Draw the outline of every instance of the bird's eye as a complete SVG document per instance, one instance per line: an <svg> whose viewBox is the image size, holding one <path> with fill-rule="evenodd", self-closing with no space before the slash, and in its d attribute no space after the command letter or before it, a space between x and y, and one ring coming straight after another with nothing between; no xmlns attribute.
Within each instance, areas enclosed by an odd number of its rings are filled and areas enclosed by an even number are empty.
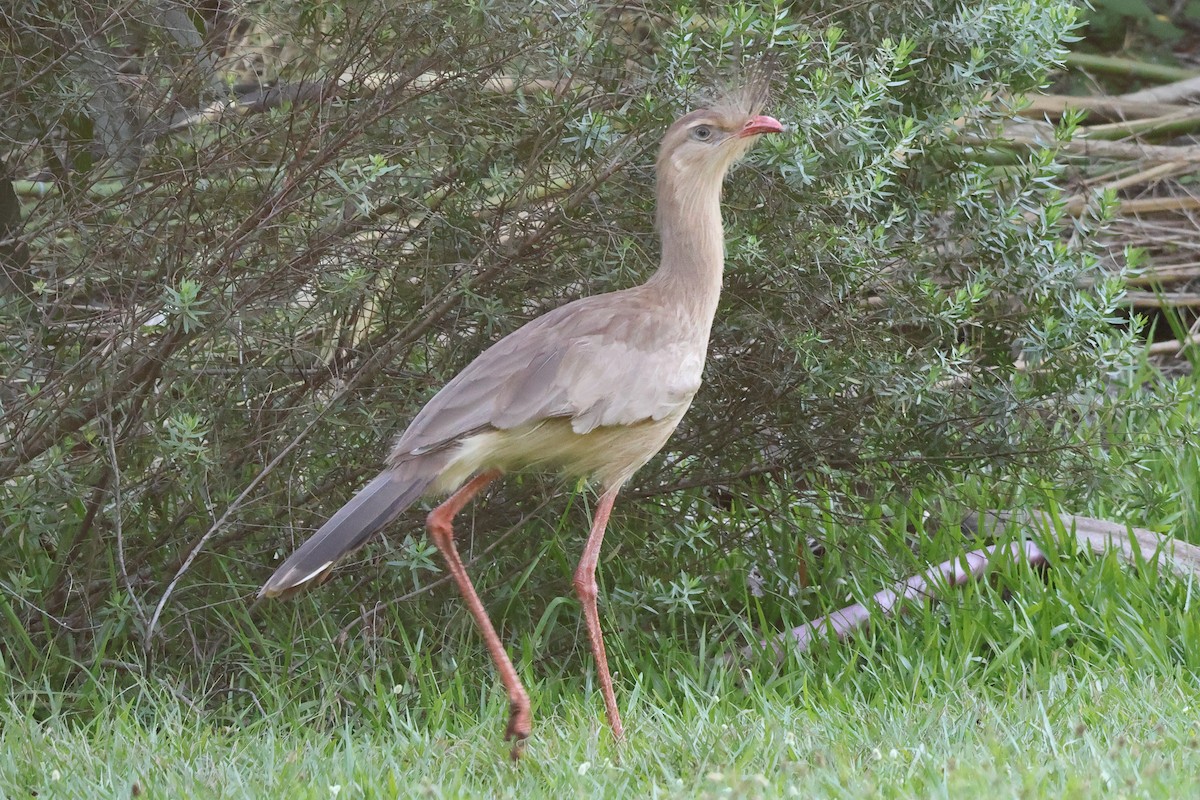
<svg viewBox="0 0 1200 800"><path fill-rule="evenodd" d="M713 131L711 127L706 125L699 125L692 129L691 134L692 138L700 142L708 141L713 137Z"/></svg>

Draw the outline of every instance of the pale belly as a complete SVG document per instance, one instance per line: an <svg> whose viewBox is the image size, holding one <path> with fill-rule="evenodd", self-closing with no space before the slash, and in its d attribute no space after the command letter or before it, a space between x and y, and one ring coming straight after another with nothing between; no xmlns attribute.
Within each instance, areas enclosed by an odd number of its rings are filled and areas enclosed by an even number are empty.
<svg viewBox="0 0 1200 800"><path fill-rule="evenodd" d="M569 419L551 419L508 430L489 431L464 438L429 491L440 494L450 492L481 471L497 469L507 472L530 468L558 469L572 476L589 477L605 487L619 486L663 447L683 415L684 408L676 415L656 421L647 421L630 426L602 426L581 434L573 430Z"/></svg>

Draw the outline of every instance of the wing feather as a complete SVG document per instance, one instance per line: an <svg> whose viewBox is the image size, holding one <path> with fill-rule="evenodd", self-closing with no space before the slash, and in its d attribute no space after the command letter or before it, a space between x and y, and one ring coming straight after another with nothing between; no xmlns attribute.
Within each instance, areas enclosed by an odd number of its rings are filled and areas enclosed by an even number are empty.
<svg viewBox="0 0 1200 800"><path fill-rule="evenodd" d="M679 320L660 316L636 289L578 300L529 322L482 353L430 400L398 440L392 458L397 461L452 445L465 436L489 429L507 430L547 418L569 418L576 433L585 433L599 426L629 425L646 420L658 420L685 411L699 385L705 351Z"/></svg>

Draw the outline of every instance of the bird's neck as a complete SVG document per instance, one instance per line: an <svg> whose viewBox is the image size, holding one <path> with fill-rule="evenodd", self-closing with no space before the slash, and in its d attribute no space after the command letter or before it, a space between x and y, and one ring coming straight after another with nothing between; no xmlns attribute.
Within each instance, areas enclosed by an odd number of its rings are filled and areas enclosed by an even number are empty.
<svg viewBox="0 0 1200 800"><path fill-rule="evenodd" d="M660 268L647 282L647 287L661 293L662 304L675 306L708 329L714 317L721 290L724 259L724 240L720 201L722 175L711 175L691 180L678 176L660 176L658 191L658 224L662 247Z"/></svg>

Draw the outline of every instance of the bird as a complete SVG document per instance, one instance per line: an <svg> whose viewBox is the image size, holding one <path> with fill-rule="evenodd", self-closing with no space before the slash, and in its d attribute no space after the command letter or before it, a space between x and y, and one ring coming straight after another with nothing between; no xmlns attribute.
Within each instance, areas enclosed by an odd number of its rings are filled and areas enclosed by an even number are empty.
<svg viewBox="0 0 1200 800"><path fill-rule="evenodd" d="M778 119L761 114L767 96L764 81L750 81L674 121L663 135L656 162L656 217L661 249L659 267L641 285L575 300L532 320L484 350L426 404L397 439L383 469L277 568L259 591L259 598L287 596L326 579L339 559L356 550L421 497L449 497L427 514L426 527L474 618L510 701L506 734L516 758L532 727L529 697L466 572L455 543L453 519L469 501L503 474L524 469L554 469L592 481L600 494L574 580L611 732L618 742L624 735L600 626L596 569L609 517L621 487L665 445L700 389L710 335L722 287L724 236L720 200L725 174L761 136L783 133Z"/></svg>

